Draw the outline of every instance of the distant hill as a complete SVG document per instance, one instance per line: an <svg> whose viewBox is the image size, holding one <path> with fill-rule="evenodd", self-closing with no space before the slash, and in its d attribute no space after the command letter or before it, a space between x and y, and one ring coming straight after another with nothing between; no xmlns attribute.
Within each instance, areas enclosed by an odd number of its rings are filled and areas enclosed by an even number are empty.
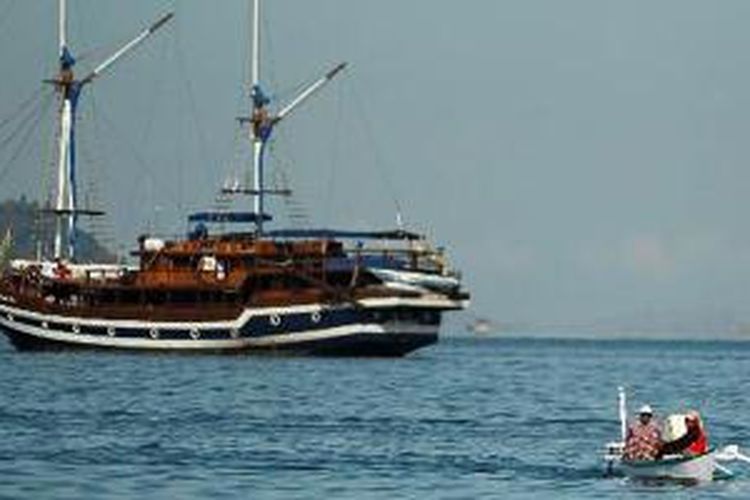
<svg viewBox="0 0 750 500"><path fill-rule="evenodd" d="M39 205L35 202L29 202L23 196L18 200L7 200L0 203L0 241L4 237L9 227L12 233L12 242L10 253L10 258L35 258L37 251L37 241L43 241L43 248L47 250L51 249L54 233L55 222L52 216L40 214ZM115 262L116 257L90 234L85 231L79 230L77 249L77 261Z"/></svg>

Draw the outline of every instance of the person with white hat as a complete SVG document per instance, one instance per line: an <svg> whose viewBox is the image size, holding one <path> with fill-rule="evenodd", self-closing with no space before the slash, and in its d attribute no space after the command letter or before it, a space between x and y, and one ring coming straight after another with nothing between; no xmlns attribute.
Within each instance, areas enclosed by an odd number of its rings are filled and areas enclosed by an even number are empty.
<svg viewBox="0 0 750 500"><path fill-rule="evenodd" d="M656 460L659 456L662 444L662 440L660 428L653 418L654 412L650 405L646 404L639 409L638 416L638 420L630 425L627 432L623 457L626 460L637 461L652 460Z"/></svg>

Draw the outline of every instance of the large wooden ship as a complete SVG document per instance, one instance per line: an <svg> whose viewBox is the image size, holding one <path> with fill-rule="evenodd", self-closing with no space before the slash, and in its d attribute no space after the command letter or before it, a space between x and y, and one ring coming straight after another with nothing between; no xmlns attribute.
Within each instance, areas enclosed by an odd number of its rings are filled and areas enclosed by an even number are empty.
<svg viewBox="0 0 750 500"><path fill-rule="evenodd" d="M65 41L65 0L60 0L60 75L51 81L60 94L57 202L52 212L57 220L53 258L12 261L0 279L0 327L18 349L84 348L228 352L260 351L331 355L400 356L437 341L442 312L464 308L468 300L457 273L449 268L441 251L434 250L423 236L401 229L385 231L268 230L264 200L267 195L290 195L288 191L268 189L263 182L265 147L275 126L340 72L345 64L337 65L275 113L268 108L270 102L261 89L259 57L259 0L253 0L252 106L247 125L253 150L253 185L225 188L227 194L247 194L253 198L253 212L205 212L189 215L193 228L187 238L169 241L143 235L133 253L138 265L77 263L74 255L77 216L99 214L76 206L74 129L76 104L82 88L168 21L172 15L164 16L80 81L73 75L74 60ZM214 224L252 224L250 230L213 233Z"/></svg>

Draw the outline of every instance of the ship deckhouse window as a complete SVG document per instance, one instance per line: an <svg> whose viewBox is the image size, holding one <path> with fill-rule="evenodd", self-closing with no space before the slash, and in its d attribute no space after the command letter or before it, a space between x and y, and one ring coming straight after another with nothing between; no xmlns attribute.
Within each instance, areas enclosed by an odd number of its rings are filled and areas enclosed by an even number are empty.
<svg viewBox="0 0 750 500"><path fill-rule="evenodd" d="M208 255L201 257L199 262L198 267L201 272L216 272L218 263L216 258L213 256Z"/></svg>

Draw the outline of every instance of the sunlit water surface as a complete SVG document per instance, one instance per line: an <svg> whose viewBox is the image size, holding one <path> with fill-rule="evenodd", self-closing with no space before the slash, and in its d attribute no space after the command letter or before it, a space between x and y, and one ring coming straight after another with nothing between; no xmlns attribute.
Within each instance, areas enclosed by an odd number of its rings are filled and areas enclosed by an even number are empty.
<svg viewBox="0 0 750 500"><path fill-rule="evenodd" d="M479 338L450 338L404 359L338 359L236 356L139 355L96 352L19 353L0 340L0 497L15 498L530 498L670 497L697 496L750 498L750 467L734 466L739 475L733 479L696 487L637 484L621 478L604 478L600 459L603 442L617 438L616 387L625 383L633 394L633 403L650 402L659 412L697 406L705 416L713 443L738 443L750 449L750 343L603 341Z"/></svg>

